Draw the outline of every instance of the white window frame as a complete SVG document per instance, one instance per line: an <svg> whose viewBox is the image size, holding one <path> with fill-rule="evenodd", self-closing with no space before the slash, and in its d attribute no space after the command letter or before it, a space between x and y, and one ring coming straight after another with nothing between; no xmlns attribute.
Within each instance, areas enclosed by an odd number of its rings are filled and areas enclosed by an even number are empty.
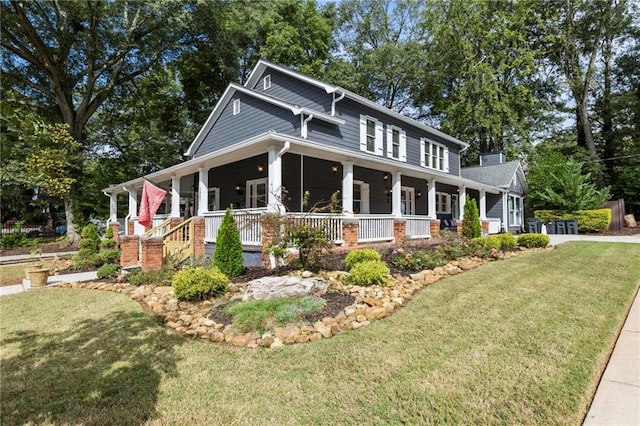
<svg viewBox="0 0 640 426"><path fill-rule="evenodd" d="M457 194L451 194L451 210L452 218L457 220L460 216L459 205L459 195Z"/></svg>
<svg viewBox="0 0 640 426"><path fill-rule="evenodd" d="M402 215L406 215L410 216L415 215L415 188L411 187L403 186L401 188L401 211Z"/></svg>
<svg viewBox="0 0 640 426"><path fill-rule="evenodd" d="M436 214L451 214L451 194L443 192L436 192Z"/></svg>
<svg viewBox="0 0 640 426"><path fill-rule="evenodd" d="M268 90L271 86L271 77L270 75L266 75L263 79L263 90Z"/></svg>
<svg viewBox="0 0 640 426"><path fill-rule="evenodd" d="M233 102L233 115L236 115L240 113L240 99L235 99Z"/></svg>
<svg viewBox="0 0 640 426"><path fill-rule="evenodd" d="M383 142L384 136L383 126L382 122L372 117L364 115L360 115L360 147L361 151L367 152L379 156L383 156L384 152L384 147L383 149L384 141ZM368 141L367 137L370 135L367 134L368 126L368 121L372 121L375 125L375 135L371 135L375 137L374 142L374 150L372 151L368 149Z"/></svg>
<svg viewBox="0 0 640 426"><path fill-rule="evenodd" d="M208 191L208 211L215 211L220 210L220 188L218 187L211 187Z"/></svg>
<svg viewBox="0 0 640 426"><path fill-rule="evenodd" d="M267 206L268 194L268 180L265 176L265 178L255 179L246 181L245 198L245 204L246 208L259 208ZM265 185L265 193L264 206L260 206L258 202L259 200L257 194L258 193L257 189L259 185Z"/></svg>
<svg viewBox="0 0 640 426"><path fill-rule="evenodd" d="M421 138L420 149L421 149L420 158L421 166L428 168L445 172L449 172L449 148L445 145L433 141L426 138ZM436 152L441 149L443 155L441 158ZM439 160L443 160L441 165Z"/></svg>
<svg viewBox="0 0 640 426"><path fill-rule="evenodd" d="M522 214L523 208L522 197L515 195L508 195L508 220L509 226L522 226Z"/></svg>
<svg viewBox="0 0 640 426"><path fill-rule="evenodd" d="M370 210L369 205L369 184L365 182L358 180L354 180L353 183L354 187L359 185L360 189L360 199L355 198L356 192L354 188L353 195L353 207L354 213L359 214L369 214ZM356 213L356 204L360 202L360 211Z"/></svg>
<svg viewBox="0 0 640 426"><path fill-rule="evenodd" d="M387 125L387 157L395 159L400 161L407 162L406 147L406 132L400 128L396 126L391 125ZM394 146L393 135L394 131L398 131L398 156L393 156L393 150Z"/></svg>

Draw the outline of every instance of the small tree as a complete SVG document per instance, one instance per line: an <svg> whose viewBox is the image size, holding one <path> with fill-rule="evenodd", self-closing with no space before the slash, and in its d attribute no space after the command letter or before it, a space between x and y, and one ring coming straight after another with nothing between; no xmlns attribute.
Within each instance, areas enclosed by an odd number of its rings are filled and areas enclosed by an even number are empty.
<svg viewBox="0 0 640 426"><path fill-rule="evenodd" d="M100 240L98 232L96 228L93 224L89 224L82 229L80 242L79 244L80 248L74 260L75 267L79 269L89 268L99 266L103 263L100 260L99 254Z"/></svg>
<svg viewBox="0 0 640 426"><path fill-rule="evenodd" d="M481 236L481 226L479 218L479 214L475 199L471 199L467 194L466 198L463 215L463 225L462 232L463 236L469 239L476 238Z"/></svg>
<svg viewBox="0 0 640 426"><path fill-rule="evenodd" d="M213 263L221 272L228 276L233 277L241 275L244 270L242 254L242 246L237 225L231 213L231 209L227 208L220 228L218 232Z"/></svg>

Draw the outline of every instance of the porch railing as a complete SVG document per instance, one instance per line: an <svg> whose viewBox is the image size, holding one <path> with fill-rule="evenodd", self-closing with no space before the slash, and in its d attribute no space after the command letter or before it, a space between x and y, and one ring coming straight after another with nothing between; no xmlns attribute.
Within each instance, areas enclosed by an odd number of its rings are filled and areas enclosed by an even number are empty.
<svg viewBox="0 0 640 426"><path fill-rule="evenodd" d="M489 223L489 228L488 230L489 234L496 234L500 232L501 228L501 222L500 218L488 218L487 220Z"/></svg>
<svg viewBox="0 0 640 426"><path fill-rule="evenodd" d="M430 238L430 221L427 217L413 216L405 216L404 218L406 221L406 234L408 238Z"/></svg>
<svg viewBox="0 0 640 426"><path fill-rule="evenodd" d="M318 227L323 228L330 242L334 244L344 244L343 235L343 230L342 217L328 214L318 214L290 213L297 220L302 221L306 224L312 227Z"/></svg>
<svg viewBox="0 0 640 426"><path fill-rule="evenodd" d="M177 262L181 262L187 258L194 256L195 252L194 231L194 221L192 217L163 234L163 262L170 258Z"/></svg>
<svg viewBox="0 0 640 426"><path fill-rule="evenodd" d="M261 245L262 239L262 230L261 217L263 210L250 209L252 210L236 210L231 212L236 222L241 239L242 245ZM205 221L205 241L210 242L216 242L218 232L222 223L225 212L222 211L218 212L204 213Z"/></svg>
<svg viewBox="0 0 640 426"><path fill-rule="evenodd" d="M160 237L164 236L164 234L168 232L171 226L171 219L167 219L161 222L160 223L159 219L154 218L152 224L152 228L141 235L143 238L156 237Z"/></svg>
<svg viewBox="0 0 640 426"><path fill-rule="evenodd" d="M386 216L360 216L359 218L358 242L390 241L394 239L394 218Z"/></svg>

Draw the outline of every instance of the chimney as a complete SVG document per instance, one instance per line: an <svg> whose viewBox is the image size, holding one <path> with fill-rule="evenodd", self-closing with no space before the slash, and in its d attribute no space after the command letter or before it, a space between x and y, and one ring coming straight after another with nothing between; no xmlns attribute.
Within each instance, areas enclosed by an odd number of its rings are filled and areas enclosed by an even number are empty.
<svg viewBox="0 0 640 426"><path fill-rule="evenodd" d="M482 153L479 158L480 162L480 166L490 166L505 163L506 161L506 157L502 151L498 151L496 152Z"/></svg>

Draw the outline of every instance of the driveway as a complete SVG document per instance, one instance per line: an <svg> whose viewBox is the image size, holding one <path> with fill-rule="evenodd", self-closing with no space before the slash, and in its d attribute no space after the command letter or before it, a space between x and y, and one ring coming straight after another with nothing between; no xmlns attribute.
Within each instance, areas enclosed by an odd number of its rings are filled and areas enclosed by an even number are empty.
<svg viewBox="0 0 640 426"><path fill-rule="evenodd" d="M627 236L613 236L591 235L583 235L579 234L575 235L557 234L549 234L551 244L556 245L570 241L583 241L606 242L635 243L640 243L640 232L639 234Z"/></svg>

